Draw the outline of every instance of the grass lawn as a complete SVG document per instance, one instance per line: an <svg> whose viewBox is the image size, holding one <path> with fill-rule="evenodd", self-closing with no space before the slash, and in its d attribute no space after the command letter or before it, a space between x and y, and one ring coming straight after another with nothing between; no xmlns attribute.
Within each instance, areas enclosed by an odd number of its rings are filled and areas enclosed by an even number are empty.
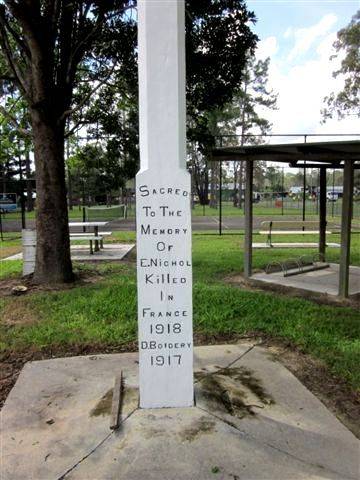
<svg viewBox="0 0 360 480"><path fill-rule="evenodd" d="M68 210L69 219L82 221L82 217L83 215L82 210L82 206L79 210L79 206L75 206L72 210ZM12 220L21 219L21 212L19 209L15 212L9 212L5 214L3 214L3 221L6 222L6 220ZM31 212L26 212L26 219L35 219L36 211L35 213L35 210Z"/></svg>
<svg viewBox="0 0 360 480"><path fill-rule="evenodd" d="M273 293L244 289L224 283L224 277L241 272L243 265L242 252L243 236L193 235L194 292L194 332L205 334L243 334L256 331L289 340L326 363L332 372L347 380L355 388L360 388L360 340L359 335L360 315L358 311L349 307L317 304L309 300L289 297ZM3 297L0 301L1 322L0 327L0 349L4 351L46 347L67 346L85 344L121 345L136 339L137 328L136 311L136 275L134 262L85 266L76 264L78 273L91 274L91 282L83 282L70 289L34 292L22 297ZM280 249L254 251L254 268L264 268L269 261L296 257L316 250ZM0 267L1 277L18 276L21 270L21 262L1 262ZM360 235L353 235L351 263L360 266ZM127 242L134 240L134 232L116 232L111 240ZM340 249L328 249L329 261L338 261ZM16 248L16 241L8 241L5 248ZM331 235L328 241L339 241L339 235ZM256 236L254 241L261 241L265 238ZM291 236L291 241L300 240L295 236ZM279 237L279 241L285 241L290 239ZM312 241L311 236L306 236L306 241Z"/></svg>
<svg viewBox="0 0 360 480"><path fill-rule="evenodd" d="M280 218L282 215L282 209L275 206L275 199L270 200L262 200L261 202L253 204L253 214L256 216L275 216ZM298 217L300 221L302 217L302 200L285 199L283 212L284 216L293 216ZM339 221L341 217L341 199L334 203L334 206L331 202L327 202L328 222ZM222 213L223 217L244 216L244 209L240 209L233 206L232 202L228 201L222 201ZM196 204L192 212L192 216L213 216L218 217L220 209ZM306 218L313 220L318 216L318 204L310 200L306 200ZM83 216L82 207L74 206L72 210L68 210L69 220L74 221L82 221ZM20 209L19 211L6 213L3 217L3 221L10 220L18 220L20 223L21 215ZM354 218L359 218L360 214L360 201L354 201ZM128 210L128 217L135 217L135 206L133 205ZM26 212L26 218L29 220L35 219L35 211L30 212ZM99 215L106 220L106 207ZM113 220L113 214L109 209L109 214Z"/></svg>
<svg viewBox="0 0 360 480"><path fill-rule="evenodd" d="M256 216L275 216L280 220L282 215L282 211L281 207L275 207L275 203L274 200L268 201L264 200L253 204L253 214ZM294 216L302 220L302 201L287 199L284 203L284 208L283 212L284 216ZM192 212L193 216L213 216L217 217L219 214L219 208L211 208L208 206L203 206L196 204ZM244 216L244 209L240 209L233 206L232 202L224 201L222 203L222 213L223 217L230 216ZM333 206L329 201L327 204L327 213L329 222L335 221L335 219L340 219L341 215L341 206L342 201L338 200ZM313 220L318 216L318 207L316 203L310 200L306 200L306 218ZM359 218L360 214L360 200L353 203L354 213L354 218ZM334 217L332 217L332 213L334 213Z"/></svg>

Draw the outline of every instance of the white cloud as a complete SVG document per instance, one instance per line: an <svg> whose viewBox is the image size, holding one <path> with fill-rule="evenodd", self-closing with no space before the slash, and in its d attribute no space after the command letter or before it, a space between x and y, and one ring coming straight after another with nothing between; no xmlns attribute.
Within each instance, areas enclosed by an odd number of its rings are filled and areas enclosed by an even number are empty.
<svg viewBox="0 0 360 480"><path fill-rule="evenodd" d="M332 92L339 92L343 87L344 79L340 76L334 78L332 73L340 67L341 55L330 61L330 56L334 54L333 44L336 38L335 15L330 14L324 17L314 26L307 29L298 29L297 32L310 32L310 38L307 44L300 42L300 35L292 29L288 29L287 38L281 33L279 37L273 36L265 38L259 45L256 55L258 59L270 56L271 60L269 68L269 87L278 93L278 109L274 111L265 110L260 113L272 123L272 134L298 134L298 137L271 137L271 143L303 142L305 134L353 134L359 131L357 117L349 116L342 120L335 118L321 125L321 111L324 107L324 98ZM288 60L289 44L292 45L296 35L298 40L296 57L291 64ZM326 141L337 140L337 138L329 136L317 138L309 136L308 141ZM340 137L345 140L360 137ZM305 53L311 47L311 52ZM301 51L305 55L300 55Z"/></svg>
<svg viewBox="0 0 360 480"><path fill-rule="evenodd" d="M290 25L290 28L289 26L285 32L284 31L283 37L287 39L288 38L290 38L293 34L293 29Z"/></svg>
<svg viewBox="0 0 360 480"><path fill-rule="evenodd" d="M334 118L322 126L321 121L321 110L324 106L323 98L333 91L339 91L343 86L343 79L339 77L333 78L332 73L338 66L339 58L330 62L329 58L332 53L332 45L336 36L336 32L331 32L324 38L315 43L314 48L316 54L315 58L299 61L292 68L287 69L286 62L282 62L278 55L270 64L269 79L270 87L279 94L278 99L278 110L262 112L273 124L272 133L283 134L340 133L356 133L358 129L358 119L352 116L340 121ZM271 143L279 143L295 141L302 141L302 138L278 138L274 137ZM309 141L316 141L315 137Z"/></svg>
<svg viewBox="0 0 360 480"><path fill-rule="evenodd" d="M338 18L332 13L326 15L316 24L310 27L293 30L289 29L285 32L286 38L290 38L292 35L295 39L295 44L288 56L288 60L291 61L307 52L318 38L322 37L327 34L336 22Z"/></svg>
<svg viewBox="0 0 360 480"><path fill-rule="evenodd" d="M256 53L256 57L259 59L263 60L267 58L268 57L273 57L277 53L279 48L278 45L277 40L275 36L270 36L265 39L260 41L257 47Z"/></svg>

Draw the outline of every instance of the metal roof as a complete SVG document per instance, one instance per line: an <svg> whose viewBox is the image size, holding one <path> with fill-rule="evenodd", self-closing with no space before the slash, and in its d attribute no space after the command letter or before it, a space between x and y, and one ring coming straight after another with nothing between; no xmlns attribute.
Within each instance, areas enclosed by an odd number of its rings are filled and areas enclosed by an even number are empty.
<svg viewBox="0 0 360 480"><path fill-rule="evenodd" d="M324 166L342 168L341 162L345 160L360 160L360 141L336 141L332 142L319 142L299 143L277 144L268 144L226 147L212 149L212 159L220 161L230 161L243 160L247 161L256 160L280 162L288 163L294 167L305 166L309 168ZM306 165L297 163L307 161ZM318 161L320 165L313 164Z"/></svg>

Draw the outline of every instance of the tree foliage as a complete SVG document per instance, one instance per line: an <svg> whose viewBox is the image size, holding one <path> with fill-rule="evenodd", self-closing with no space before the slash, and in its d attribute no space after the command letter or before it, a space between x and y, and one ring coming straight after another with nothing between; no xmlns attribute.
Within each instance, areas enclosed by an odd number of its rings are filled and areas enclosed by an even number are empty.
<svg viewBox="0 0 360 480"><path fill-rule="evenodd" d="M35 280L39 282L58 282L69 281L73 278L71 265L64 164L64 145L65 127L71 116L75 119L89 100L112 76L128 69L129 50L133 50L135 30L135 24L127 12L134 5L128 0L93 1L83 0L46 0L38 1L0 0L0 47L6 63L2 62L0 76L5 87L9 82L16 87L27 103L31 122L36 171L37 203L36 225L38 238L36 256Z"/></svg>
<svg viewBox="0 0 360 480"><path fill-rule="evenodd" d="M337 53L330 58L333 59L343 56L341 61L340 68L333 73L334 78L340 76L344 76L344 87L339 93L332 93L324 99L325 107L322 111L323 121L336 116L340 119L348 115L354 115L360 118L360 10L358 10L348 25L337 33L337 39L333 45Z"/></svg>
<svg viewBox="0 0 360 480"><path fill-rule="evenodd" d="M1 92L6 95L13 87L26 100L31 121L35 157L37 188L37 226L38 234L37 261L35 274L37 281L64 281L72 278L68 236L64 160L64 138L87 126L89 136L109 138L107 150L121 157L129 175L135 173L137 158L137 120L136 23L133 17L134 3L129 0L42 0L36 1L0 0L0 72ZM211 144L208 125L208 113L230 101L237 86L241 80L247 56L254 52L257 39L250 28L255 19L254 14L248 11L244 0L186 0L187 93L189 124L189 136L199 150L208 151Z"/></svg>

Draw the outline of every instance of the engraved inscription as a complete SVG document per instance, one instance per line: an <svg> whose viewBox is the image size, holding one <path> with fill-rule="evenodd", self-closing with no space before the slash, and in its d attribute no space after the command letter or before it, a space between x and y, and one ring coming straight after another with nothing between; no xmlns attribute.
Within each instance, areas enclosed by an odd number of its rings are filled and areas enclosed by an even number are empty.
<svg viewBox="0 0 360 480"><path fill-rule="evenodd" d="M184 186L160 185L154 186L142 179L148 175L147 171L138 175L137 193L138 287L139 342L140 364L140 376L148 375L152 376L154 385L159 380L163 388L174 388L183 381L192 387L192 281L190 191L186 187L189 183L188 172L180 171L177 177Z"/></svg>

